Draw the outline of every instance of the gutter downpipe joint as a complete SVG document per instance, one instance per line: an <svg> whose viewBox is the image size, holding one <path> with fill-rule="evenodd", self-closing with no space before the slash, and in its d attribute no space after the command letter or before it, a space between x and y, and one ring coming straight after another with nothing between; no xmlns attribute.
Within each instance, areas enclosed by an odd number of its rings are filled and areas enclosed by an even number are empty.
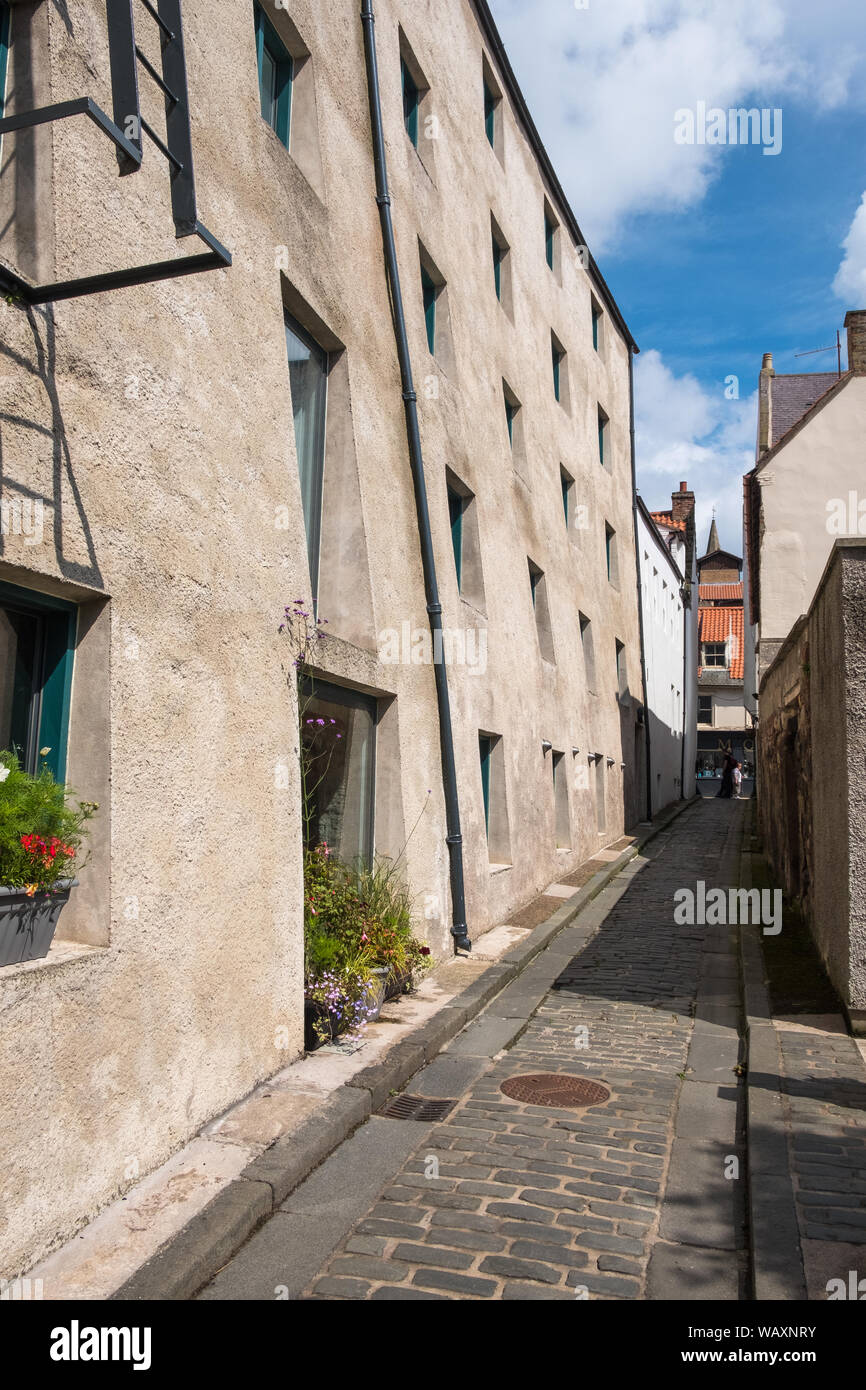
<svg viewBox="0 0 866 1390"><path fill-rule="evenodd" d="M466 922L462 842L451 714L443 643L436 639L442 628L442 609L439 599L414 385L398 269L391 211L379 85L372 0L362 0L361 17L364 35L365 59L371 121L376 190L395 337L400 368L409 453L415 497L427 610L433 641L433 651L441 656L433 663L437 698L452 907L452 933L455 950L472 951Z"/></svg>

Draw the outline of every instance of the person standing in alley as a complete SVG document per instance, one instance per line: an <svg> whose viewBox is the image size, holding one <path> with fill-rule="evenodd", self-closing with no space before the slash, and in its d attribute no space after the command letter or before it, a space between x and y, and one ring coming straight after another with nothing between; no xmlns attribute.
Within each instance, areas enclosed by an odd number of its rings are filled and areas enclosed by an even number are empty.
<svg viewBox="0 0 866 1390"><path fill-rule="evenodd" d="M732 773L734 788L734 795L736 799L740 799L741 795L741 790L743 775L740 763L735 760Z"/></svg>
<svg viewBox="0 0 866 1390"><path fill-rule="evenodd" d="M735 764L735 760L729 750L725 755L722 771L721 785L717 796L725 798L731 798L733 793L733 771Z"/></svg>

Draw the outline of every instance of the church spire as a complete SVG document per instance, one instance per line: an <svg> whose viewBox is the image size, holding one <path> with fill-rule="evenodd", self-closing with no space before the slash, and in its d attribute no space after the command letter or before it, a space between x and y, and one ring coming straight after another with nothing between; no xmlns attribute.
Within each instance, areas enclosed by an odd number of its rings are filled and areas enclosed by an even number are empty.
<svg viewBox="0 0 866 1390"><path fill-rule="evenodd" d="M716 550L721 549L716 522L713 516L710 530L706 553L709 554Z"/></svg>

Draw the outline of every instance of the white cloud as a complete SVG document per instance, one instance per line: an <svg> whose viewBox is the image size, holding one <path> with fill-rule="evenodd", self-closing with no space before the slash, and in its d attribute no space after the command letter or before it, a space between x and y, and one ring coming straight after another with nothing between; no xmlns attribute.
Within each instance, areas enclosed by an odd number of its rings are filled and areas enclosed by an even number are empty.
<svg viewBox="0 0 866 1390"><path fill-rule="evenodd" d="M726 399L723 381L714 391L703 387L692 375L675 376L655 349L641 354L635 363L635 434L638 486L644 501L651 510L668 509L671 494L684 479L695 493L699 554L705 547L714 507L722 546L739 554L742 541L742 476L753 466L757 405L756 394L737 400Z"/></svg>
<svg viewBox="0 0 866 1390"><path fill-rule="evenodd" d="M866 193L864 193L847 235L842 244L845 254L833 283L833 292L851 308L860 308L866 306Z"/></svg>
<svg viewBox="0 0 866 1390"><path fill-rule="evenodd" d="M621 0L591 0L584 10L565 0L492 0L494 15L537 124L582 228L596 251L615 240L629 215L640 212L679 212L697 205L728 158L761 158L757 149L731 151L725 146L687 146L674 143L674 113L704 100L708 106L785 106L786 101L805 103L813 111L866 102L866 39L859 0L834 0L832 7L815 5L813 0Z"/></svg>

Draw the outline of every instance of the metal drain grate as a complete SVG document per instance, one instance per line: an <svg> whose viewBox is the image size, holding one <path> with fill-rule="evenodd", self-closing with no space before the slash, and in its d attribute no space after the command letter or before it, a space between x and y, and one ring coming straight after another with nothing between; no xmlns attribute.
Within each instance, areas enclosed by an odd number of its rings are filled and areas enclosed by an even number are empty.
<svg viewBox="0 0 866 1390"><path fill-rule="evenodd" d="M501 1084L500 1089L503 1094L522 1103L557 1108L585 1107L602 1104L610 1099L610 1091L604 1086L594 1081L558 1074L535 1074L510 1078Z"/></svg>
<svg viewBox="0 0 866 1390"><path fill-rule="evenodd" d="M442 1119L456 1106L456 1099L433 1099L404 1093L391 1099L380 1113L385 1117L421 1121L437 1121Z"/></svg>

